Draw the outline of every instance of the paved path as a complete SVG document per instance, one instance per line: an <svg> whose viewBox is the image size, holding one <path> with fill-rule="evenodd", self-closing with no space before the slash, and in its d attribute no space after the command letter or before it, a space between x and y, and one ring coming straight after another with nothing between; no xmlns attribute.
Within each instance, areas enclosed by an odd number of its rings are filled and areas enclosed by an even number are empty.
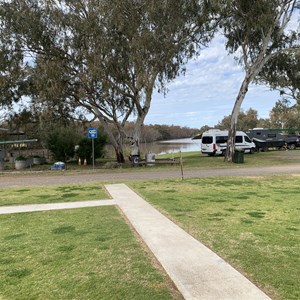
<svg viewBox="0 0 300 300"><path fill-rule="evenodd" d="M171 221L159 212L124 184L105 185L105 186L125 215L164 268L186 300L187 299L220 300L265 300L270 298L222 259Z"/></svg>
<svg viewBox="0 0 300 300"><path fill-rule="evenodd" d="M13 206L9 207L0 207L0 214L6 214L35 211L48 210L65 209L106 205L118 205L124 214L163 267L185 299L222 300L264 300L271 299L266 295L242 275L222 259L163 215L124 184L112 184L105 186L107 190L112 196L113 200L100 200L50 204Z"/></svg>
<svg viewBox="0 0 300 300"><path fill-rule="evenodd" d="M31 173L24 175L9 175L4 173L0 178L0 188L10 187L64 184L94 182L103 182L107 181L114 182L137 180L164 179L167 178L181 178L181 173L179 167L174 166L174 169L162 170L154 170L150 168L147 170L136 169L136 171L127 172L124 170L97 170L93 173L84 174L80 173L76 174L60 171L53 171L53 174L37 173L33 171ZM198 178L218 176L258 176L269 175L292 174L300 174L300 163L280 166L264 167L254 167L248 168L244 167L238 168L214 169L188 169L184 170L184 178Z"/></svg>
<svg viewBox="0 0 300 300"><path fill-rule="evenodd" d="M41 211L56 210L69 209L87 207L105 206L108 205L114 205L117 203L113 200L93 200L89 201L84 201L59 203L39 204L26 205L10 206L0 206L0 214L11 214L15 213L34 212Z"/></svg>

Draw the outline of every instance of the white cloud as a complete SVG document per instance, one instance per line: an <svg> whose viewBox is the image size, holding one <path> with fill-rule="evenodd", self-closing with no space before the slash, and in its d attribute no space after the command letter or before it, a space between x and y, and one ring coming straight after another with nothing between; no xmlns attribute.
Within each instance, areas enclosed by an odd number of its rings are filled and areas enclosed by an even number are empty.
<svg viewBox="0 0 300 300"><path fill-rule="evenodd" d="M234 60L233 56L228 55L224 46L224 41L221 36L217 36L210 45L210 47L203 50L198 58L190 61L186 67L186 74L180 76L168 85L168 91L166 97L154 92L152 105L149 114L146 119L146 124L170 124L199 128L204 125L214 126L225 116L231 113L234 103L244 76L243 68ZM244 101L242 108L246 110L251 107L257 110L260 117L268 117L270 111L279 97L278 92L269 90L268 88L263 86L251 85Z"/></svg>

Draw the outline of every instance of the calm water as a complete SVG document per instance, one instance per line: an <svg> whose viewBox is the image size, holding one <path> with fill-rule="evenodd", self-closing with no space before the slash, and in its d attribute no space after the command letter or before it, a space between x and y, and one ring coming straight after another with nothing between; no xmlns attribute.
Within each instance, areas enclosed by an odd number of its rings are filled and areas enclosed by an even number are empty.
<svg viewBox="0 0 300 300"><path fill-rule="evenodd" d="M153 147L154 150L150 149L148 150L150 151L157 154L174 153L181 151L181 152L200 151L201 151L201 141L199 140L193 140L190 138L186 139L178 139L174 140L164 141L153 143L148 145L147 148L149 148Z"/></svg>
<svg viewBox="0 0 300 300"><path fill-rule="evenodd" d="M191 138L187 138L185 139L179 139L173 140L163 141L152 143L143 143L141 146L141 153L144 154L151 152L157 154L176 153L180 151L183 152L197 151L201 152L201 140L192 140ZM130 153L130 149L129 147L125 149L124 153ZM113 154L113 150L108 147L107 150Z"/></svg>

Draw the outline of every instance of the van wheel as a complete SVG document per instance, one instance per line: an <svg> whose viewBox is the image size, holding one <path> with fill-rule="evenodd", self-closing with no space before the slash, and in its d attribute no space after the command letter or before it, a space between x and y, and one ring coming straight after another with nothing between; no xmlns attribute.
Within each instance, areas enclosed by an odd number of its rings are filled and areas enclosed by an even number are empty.
<svg viewBox="0 0 300 300"><path fill-rule="evenodd" d="M250 154L254 154L255 152L255 148L251 148L250 150Z"/></svg>
<svg viewBox="0 0 300 300"><path fill-rule="evenodd" d="M222 150L222 156L225 156L226 154L226 150Z"/></svg>
<svg viewBox="0 0 300 300"><path fill-rule="evenodd" d="M295 144L289 144L288 147L288 149L293 150L297 149L296 148Z"/></svg>

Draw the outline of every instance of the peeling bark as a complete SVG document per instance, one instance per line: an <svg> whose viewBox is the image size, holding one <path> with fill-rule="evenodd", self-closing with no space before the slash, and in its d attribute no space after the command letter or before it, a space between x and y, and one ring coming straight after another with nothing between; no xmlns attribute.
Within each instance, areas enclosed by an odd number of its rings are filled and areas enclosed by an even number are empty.
<svg viewBox="0 0 300 300"><path fill-rule="evenodd" d="M229 162L233 162L233 158L235 149L235 140L237 124L238 118L240 111L242 103L248 90L249 85L251 81L251 77L252 76L246 75L243 81L234 105L231 116L231 127L229 130L227 144L227 148L225 158L224 156L224 161Z"/></svg>
<svg viewBox="0 0 300 300"><path fill-rule="evenodd" d="M141 104L140 97L136 97L135 102L137 109L138 113L134 128L131 147L132 147L131 154L132 155L140 155L140 140L142 127L144 123L144 121L149 111L151 103L154 86L155 79L157 76L157 72L153 70L153 73L149 80L147 85L145 88L145 101L143 107L141 107L140 102Z"/></svg>

